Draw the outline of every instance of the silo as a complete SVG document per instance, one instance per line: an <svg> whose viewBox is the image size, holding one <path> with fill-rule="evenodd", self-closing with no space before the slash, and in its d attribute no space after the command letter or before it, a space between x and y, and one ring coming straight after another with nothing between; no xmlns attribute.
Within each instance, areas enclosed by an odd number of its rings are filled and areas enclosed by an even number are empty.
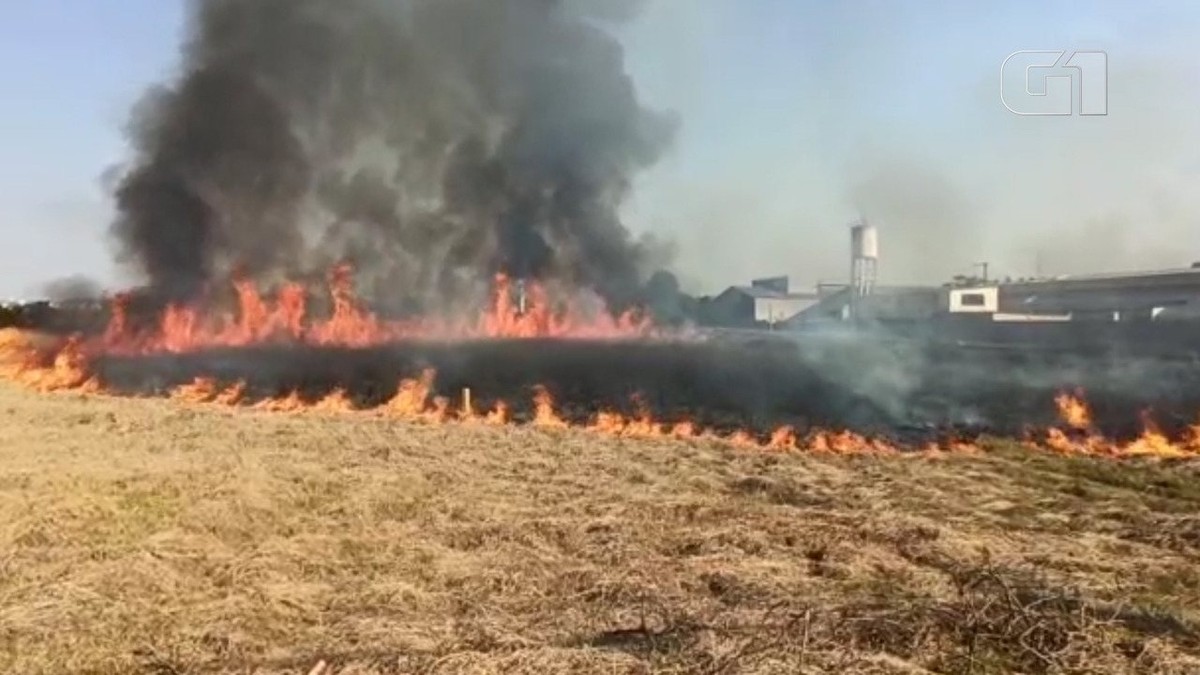
<svg viewBox="0 0 1200 675"><path fill-rule="evenodd" d="M857 294L861 296L869 294L875 286L879 253L879 241L877 228L865 220L861 220L851 225L851 285Z"/></svg>
<svg viewBox="0 0 1200 675"><path fill-rule="evenodd" d="M875 287L879 254L878 228L861 218L851 226L850 310L851 318L859 318L858 299L871 294Z"/></svg>

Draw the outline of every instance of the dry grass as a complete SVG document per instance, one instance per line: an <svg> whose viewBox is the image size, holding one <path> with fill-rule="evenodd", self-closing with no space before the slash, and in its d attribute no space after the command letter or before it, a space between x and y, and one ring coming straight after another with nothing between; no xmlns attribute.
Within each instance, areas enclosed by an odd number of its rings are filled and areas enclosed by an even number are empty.
<svg viewBox="0 0 1200 675"><path fill-rule="evenodd" d="M627 673L1200 672L1200 469L1191 464L1137 464L1053 457L998 447L977 456L894 458L769 455L712 445L601 439L582 432L423 426L360 418L275 415L181 407L164 401L39 396L3 387L0 401L0 669L23 673L310 673L407 673Z"/></svg>

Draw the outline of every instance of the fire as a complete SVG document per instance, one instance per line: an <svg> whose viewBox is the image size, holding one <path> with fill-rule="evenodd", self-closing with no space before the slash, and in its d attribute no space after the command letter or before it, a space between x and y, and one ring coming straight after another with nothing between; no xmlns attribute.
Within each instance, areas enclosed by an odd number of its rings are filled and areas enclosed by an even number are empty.
<svg viewBox="0 0 1200 675"><path fill-rule="evenodd" d="M287 342L329 346L365 347L406 339L565 338L621 338L646 336L652 332L649 319L632 310L615 318L603 311L589 316L570 303L556 307L547 288L532 281L524 285L524 303L513 302L514 285L505 274L496 276L490 301L477 321L453 321L438 317L404 320L383 320L367 309L356 294L353 269L346 264L335 266L328 275L327 288L332 310L327 319L314 319L309 312L309 295L302 285L286 282L272 294L266 294L251 280L236 277L232 282L237 308L230 312L207 311L199 306L168 305L149 329L138 329L130 319L130 294L120 294L112 299L110 320L105 332L88 347L93 351L127 354L164 352L181 353L216 347L236 347Z"/></svg>
<svg viewBox="0 0 1200 675"><path fill-rule="evenodd" d="M534 388L534 417L533 424L538 427L551 428L564 428L569 425L558 415L554 408L554 399L545 387L539 385Z"/></svg>
<svg viewBox="0 0 1200 675"><path fill-rule="evenodd" d="M681 433L683 429L677 425L668 432L665 425L655 420L646 403L641 397L635 396L634 401L637 408L637 415L629 419L617 412L609 411L602 411L597 414L596 418L587 428L591 431L606 435L647 439L652 438L662 438L674 435L678 437L686 437Z"/></svg>
<svg viewBox="0 0 1200 675"><path fill-rule="evenodd" d="M427 406L435 375L433 369L426 369L419 379L405 379L401 381L395 395L384 407L385 412L396 416L408 418L418 418L426 412Z"/></svg>
<svg viewBox="0 0 1200 675"><path fill-rule="evenodd" d="M687 421L682 421L674 424L671 429L670 434L672 437L680 440L693 438L697 436L696 426L693 422Z"/></svg>
<svg viewBox="0 0 1200 675"><path fill-rule="evenodd" d="M809 446L815 451L841 454L862 453L887 453L899 451L894 446L882 440L870 439L848 430L834 432L830 431L818 430L812 434L808 441Z"/></svg>
<svg viewBox="0 0 1200 675"><path fill-rule="evenodd" d="M1200 417L1197 421L1188 426L1188 428L1184 435L1183 442L1184 446L1191 451L1200 454Z"/></svg>
<svg viewBox="0 0 1200 675"><path fill-rule="evenodd" d="M226 406L234 406L240 404L245 395L246 389L246 383L243 381L239 381L217 393L213 401L215 404Z"/></svg>
<svg viewBox="0 0 1200 675"><path fill-rule="evenodd" d="M772 435L768 444L769 449L785 451L798 449L797 440L794 428L790 426L783 426L776 430Z"/></svg>
<svg viewBox="0 0 1200 675"><path fill-rule="evenodd" d="M514 423L511 406L497 399L486 413L477 413L470 389L463 390L460 404L454 405L449 397L435 395L436 371L426 368L418 377L401 379L392 398L371 410L353 399L345 389L338 388L317 399L306 399L297 389L259 401L248 395L246 381L223 384L211 377L199 377L170 391L168 396L179 403L245 407L266 412L316 411L331 414L373 414L438 425L458 422L502 426ZM723 432L705 429L691 419L657 420L644 399L634 397L635 411L631 416L609 410L598 412L583 428L588 432L611 437L716 442L739 448L779 451L807 451L841 454L889 454L902 452L900 448L882 439L861 435L849 430L813 430L803 434L791 426L782 426L763 436L744 428ZM1056 396L1055 404L1064 425L1047 429L1030 445L1065 454L1120 458L1143 457L1161 458L1200 457L1200 419L1179 438L1172 438L1157 425L1148 411L1142 412L1142 433L1132 441L1122 442L1106 438L1097 431L1088 405L1079 392ZM92 370L88 343L80 338L57 339L18 330L0 330L0 376L39 391L101 392L105 389ZM252 285L242 284L237 288L248 310L234 331L264 339L312 334L313 327L303 325L304 305L298 292L289 291L280 297L292 298L277 306L259 302ZM355 305L348 274L335 275L336 307L324 334L346 341L377 322ZM557 403L547 387L537 386L532 393L533 414L530 424L538 428L565 429L576 425L557 408ZM197 314L178 309L166 313L166 321L177 328L170 343L179 348L197 344ZM950 441L928 447L930 453L978 451L972 443ZM118 309L104 339L110 339L128 326L126 313ZM545 314L533 321L536 331L557 330ZM498 330L528 330L509 325ZM505 301L499 296L496 302L502 309Z"/></svg>
<svg viewBox="0 0 1200 675"><path fill-rule="evenodd" d="M442 424L449 420L449 399L445 397L436 397L433 401L432 408L423 415L423 419L434 424Z"/></svg>
<svg viewBox="0 0 1200 675"><path fill-rule="evenodd" d="M617 412L601 411L583 430L605 436L619 438L694 440L722 443L738 448L783 451L813 450L842 453L875 452L895 449L886 443L847 432L817 432L803 439L792 426L784 426L775 430L764 440L745 428L722 434L702 429L692 420L683 420L671 423L656 420L643 399L634 397L637 413L629 418ZM491 411L483 415L475 414L470 390L463 390L460 408L453 410L449 397L433 395L436 372L428 368L418 377L401 380L393 397L374 411L387 416L437 425L459 422L501 426L512 424L511 408L505 401L497 401ZM269 412L286 412L313 411L332 414L350 414L364 412L342 388L337 388L317 401L306 401L297 390L250 404L251 409ZM242 380L224 388L213 378L202 377L172 390L171 398L182 403L236 406L245 404L246 384ZM566 429L574 425L559 413L552 395L547 388L539 386L532 389L533 417L530 424L537 428Z"/></svg>
<svg viewBox="0 0 1200 675"><path fill-rule="evenodd" d="M743 448L749 448L756 447L758 443L752 434L746 430L738 429L728 436L727 440L732 446Z"/></svg>
<svg viewBox="0 0 1200 675"><path fill-rule="evenodd" d="M484 420L488 425L497 426L507 425L510 420L509 406L504 401L498 401L492 411L488 413Z"/></svg>
<svg viewBox="0 0 1200 675"><path fill-rule="evenodd" d="M13 329L2 329L0 333L0 375L41 392L72 390L84 393L94 393L100 390L99 382L91 374L87 355L81 339L72 337L65 340L47 341L27 332Z"/></svg>
<svg viewBox="0 0 1200 675"><path fill-rule="evenodd" d="M648 413L644 412L627 422L623 431L623 435L631 437L644 438L658 438L666 435L660 424L655 421Z"/></svg>
<svg viewBox="0 0 1200 675"><path fill-rule="evenodd" d="M1066 393L1062 393L1055 397L1055 401L1060 417L1066 425L1074 429L1085 430L1092 427L1091 412L1081 396L1076 396Z"/></svg>
<svg viewBox="0 0 1200 675"><path fill-rule="evenodd" d="M313 407L314 410L325 412L350 412L355 410L355 406L344 388L336 388L331 392L317 402Z"/></svg>
<svg viewBox="0 0 1200 675"><path fill-rule="evenodd" d="M1065 454L1079 454L1096 456L1177 458L1200 456L1200 424L1191 427L1180 440L1174 441L1165 434L1151 416L1150 411L1142 411L1140 418L1142 430L1138 438L1124 443L1106 438L1095 429L1089 408L1081 397L1063 393L1056 397L1055 401L1066 430L1054 427L1048 428L1042 442L1046 448Z"/></svg>
<svg viewBox="0 0 1200 675"><path fill-rule="evenodd" d="M192 383L181 385L172 390L170 397L175 400L194 403L202 403L212 401L219 391L216 379L204 377L197 377Z"/></svg>
<svg viewBox="0 0 1200 675"><path fill-rule="evenodd" d="M1127 456L1185 457L1193 454L1186 446L1174 443L1165 436L1150 415L1149 411L1143 411L1141 417L1143 430L1138 438L1120 449L1120 454Z"/></svg>
<svg viewBox="0 0 1200 675"><path fill-rule="evenodd" d="M621 435L627 425L625 418L620 413L605 411L601 411L594 422L588 426L588 429L595 432L617 436Z"/></svg>
<svg viewBox="0 0 1200 675"><path fill-rule="evenodd" d="M257 403L253 407L257 410L272 412L296 412L305 410L308 406L301 397L299 391L293 390L286 395L287 396L265 399Z"/></svg>

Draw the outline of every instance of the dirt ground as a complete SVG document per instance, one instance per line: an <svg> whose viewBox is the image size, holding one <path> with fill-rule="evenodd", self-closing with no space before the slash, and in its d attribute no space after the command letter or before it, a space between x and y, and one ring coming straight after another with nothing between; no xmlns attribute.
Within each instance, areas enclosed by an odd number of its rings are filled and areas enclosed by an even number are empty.
<svg viewBox="0 0 1200 675"><path fill-rule="evenodd" d="M606 439L581 431L419 425L352 415L291 415L190 407L162 400L36 395L0 384L0 669L15 673L578 673L1004 673L1197 673L1200 665L1200 464L1062 458L998 442L973 455L855 457L739 451L716 443Z"/></svg>

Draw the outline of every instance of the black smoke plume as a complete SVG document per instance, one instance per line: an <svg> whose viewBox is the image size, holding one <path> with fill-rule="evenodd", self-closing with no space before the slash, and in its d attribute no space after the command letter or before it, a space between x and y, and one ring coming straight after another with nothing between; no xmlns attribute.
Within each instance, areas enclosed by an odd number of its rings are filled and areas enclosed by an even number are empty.
<svg viewBox="0 0 1200 675"><path fill-rule="evenodd" d="M662 261L655 243L633 237L617 214L635 173L655 163L674 137L676 117L643 108L624 69L622 48L604 26L628 18L634 5L562 0L193 0L179 79L150 93L134 113L129 132L135 156L115 190L119 216L112 228L126 262L146 276L153 290L169 299L191 299L237 270L262 280L311 275L340 260L356 265L361 291L375 302L427 310L477 289L498 271L594 291L616 308L636 300L646 274Z"/></svg>
<svg viewBox="0 0 1200 675"><path fill-rule="evenodd" d="M53 280L42 287L43 294L53 303L89 301L100 299L103 295L103 290L100 284L94 280L82 275L73 275Z"/></svg>

